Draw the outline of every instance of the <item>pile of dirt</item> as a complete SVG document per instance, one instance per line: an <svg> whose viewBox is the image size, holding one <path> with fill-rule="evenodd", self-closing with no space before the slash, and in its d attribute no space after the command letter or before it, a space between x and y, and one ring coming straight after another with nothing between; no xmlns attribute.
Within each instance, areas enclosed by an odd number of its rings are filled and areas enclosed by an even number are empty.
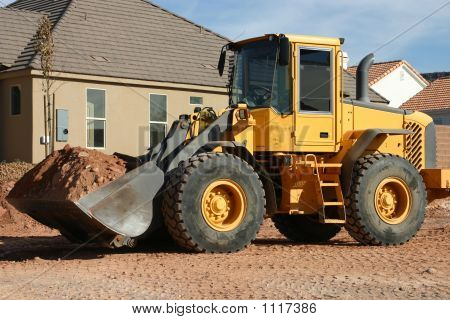
<svg viewBox="0 0 450 320"><path fill-rule="evenodd" d="M52 233L52 230L49 228L40 224L30 217L25 214L18 211L5 200L5 198L9 192L14 186L14 181L0 183L0 235L13 235L29 234L32 229L34 235L39 234L46 233L44 234Z"/></svg>
<svg viewBox="0 0 450 320"><path fill-rule="evenodd" d="M72 148L68 144L62 150L56 151L26 174L15 185L10 193L10 197L15 198L41 199L48 200L66 200L75 201L95 190L113 181L122 176L126 173L126 163L122 160L115 156L107 155L95 150L91 150L79 147Z"/></svg>
<svg viewBox="0 0 450 320"><path fill-rule="evenodd" d="M31 164L22 162L15 162L11 163L0 163L0 235L23 234L29 233L29 231L33 229L33 233L39 233L43 232L48 233L52 230L38 223L28 216L18 211L5 200L6 197L14 187L16 181L22 177L28 171L34 167Z"/></svg>
<svg viewBox="0 0 450 320"><path fill-rule="evenodd" d="M25 162L12 162L10 163L0 163L0 184L7 183L18 180L27 172L33 168L33 165Z"/></svg>

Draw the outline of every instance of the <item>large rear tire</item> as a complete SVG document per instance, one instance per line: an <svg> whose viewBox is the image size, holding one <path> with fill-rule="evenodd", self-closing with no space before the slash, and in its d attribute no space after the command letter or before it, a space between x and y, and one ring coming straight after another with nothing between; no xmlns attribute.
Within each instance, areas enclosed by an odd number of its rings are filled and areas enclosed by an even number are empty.
<svg viewBox="0 0 450 320"><path fill-rule="evenodd" d="M199 252L233 252L241 250L253 241L263 221L265 210L265 194L261 181L253 168L241 159L231 154L217 153L206 153L195 156L180 164L170 177L163 201L163 212L165 223L170 234L178 245L189 250Z"/></svg>
<svg viewBox="0 0 450 320"><path fill-rule="evenodd" d="M394 245L403 244L413 238L422 225L425 215L425 209L427 201L425 187L421 176L416 168L408 161L400 157L388 154L372 154L359 159L354 167L351 188L351 194L347 200L347 221L345 226L350 235L356 240L363 244L372 245Z"/></svg>
<svg viewBox="0 0 450 320"><path fill-rule="evenodd" d="M280 214L272 217L275 227L287 238L292 241L300 243L322 243L330 240L340 232L342 226L333 224L323 224L318 221L317 215L296 215Z"/></svg>

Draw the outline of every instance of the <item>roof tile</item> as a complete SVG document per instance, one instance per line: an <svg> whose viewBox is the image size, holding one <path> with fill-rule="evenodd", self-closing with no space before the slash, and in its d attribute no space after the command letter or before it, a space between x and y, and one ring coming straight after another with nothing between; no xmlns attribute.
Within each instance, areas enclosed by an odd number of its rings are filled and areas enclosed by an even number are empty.
<svg viewBox="0 0 450 320"><path fill-rule="evenodd" d="M428 81L418 72L405 60L397 60L393 61L383 62L374 63L369 71L369 86L373 85L401 66L405 65L413 72L423 81L428 85ZM353 66L348 68L348 72L355 76L357 72L357 66Z"/></svg>
<svg viewBox="0 0 450 320"><path fill-rule="evenodd" d="M0 64L8 67L12 66L35 33L38 25L38 20L42 15L38 13L8 8L0 8Z"/></svg>
<svg viewBox="0 0 450 320"><path fill-rule="evenodd" d="M346 71L344 71L344 91L347 96L351 99L356 99L356 79L353 75ZM369 89L369 97L371 101L371 102L382 103L389 103L389 101L383 97L374 90L370 88Z"/></svg>
<svg viewBox="0 0 450 320"><path fill-rule="evenodd" d="M227 75L219 77L217 70L205 67L204 65L216 65L222 46L230 40L145 0L115 0L101 1L79 0L20 0L10 5L12 7L48 13L56 25L54 30L55 52L55 71L145 80L223 87L227 84ZM32 67L39 70L39 56L32 52L33 45L31 41L14 68ZM94 57L104 57L107 61L97 61Z"/></svg>
<svg viewBox="0 0 450 320"><path fill-rule="evenodd" d="M430 85L406 102L401 106L401 108L409 110L425 111L428 110L450 110L450 76L448 77L444 77L434 81Z"/></svg>

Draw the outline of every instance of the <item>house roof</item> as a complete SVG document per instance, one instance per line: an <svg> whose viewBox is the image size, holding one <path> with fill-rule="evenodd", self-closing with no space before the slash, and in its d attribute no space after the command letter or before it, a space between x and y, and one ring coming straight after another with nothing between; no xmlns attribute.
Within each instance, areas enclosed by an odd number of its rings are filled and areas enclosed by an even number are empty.
<svg viewBox="0 0 450 320"><path fill-rule="evenodd" d="M7 7L48 14L54 24L55 59L54 64L54 71L122 78L223 87L227 84L227 75L219 77L216 67L221 48L224 44L229 43L228 39L145 0L114 0L102 1L80 0L18 0ZM11 70L27 68L40 69L40 60L34 49L34 41L30 38L28 45L24 47L22 54L17 59Z"/></svg>
<svg viewBox="0 0 450 320"><path fill-rule="evenodd" d="M8 6L8 8L12 8L19 9L25 11L39 12L47 14L49 18L53 24L57 23L71 2L71 0L35 1L37 0L18 0Z"/></svg>
<svg viewBox="0 0 450 320"><path fill-rule="evenodd" d="M427 86L429 82L416 70L405 60L397 60L393 61L383 62L374 63L369 71L369 86L373 85L382 79L395 70L403 65L405 65L421 80L422 80ZM356 76L357 70L357 66L348 67L348 71L354 76Z"/></svg>
<svg viewBox="0 0 450 320"><path fill-rule="evenodd" d="M450 109L450 76L444 77L434 81L430 85L406 102L401 106L401 108L409 110L427 111L428 110L443 110Z"/></svg>
<svg viewBox="0 0 450 320"><path fill-rule="evenodd" d="M21 53L35 33L38 25L38 21L42 15L38 13L19 10L8 8L0 8L0 64L5 68L11 67L15 62L17 58Z"/></svg>
<svg viewBox="0 0 450 320"><path fill-rule="evenodd" d="M10 59L13 63L11 70L30 68L40 69L39 57L34 50L33 28L36 28L36 20L44 13L48 15L54 24L55 56L54 71L104 76L223 87L227 84L228 76L219 77L216 66L221 47L230 40L145 0L115 0L101 1L79 0L18 0L10 5L5 11L18 11L21 17L15 17L14 21L29 24L30 30L21 43L21 48L15 50L15 58ZM351 74L344 73L345 92L352 98L356 99L356 80ZM385 103L389 102L371 89L369 93L371 101Z"/></svg>
<svg viewBox="0 0 450 320"><path fill-rule="evenodd" d="M344 70L344 79L343 77L344 85L344 93L351 99L356 99L356 78L351 74L347 71ZM389 104L389 101L374 90L370 88L369 89L369 97L372 102Z"/></svg>

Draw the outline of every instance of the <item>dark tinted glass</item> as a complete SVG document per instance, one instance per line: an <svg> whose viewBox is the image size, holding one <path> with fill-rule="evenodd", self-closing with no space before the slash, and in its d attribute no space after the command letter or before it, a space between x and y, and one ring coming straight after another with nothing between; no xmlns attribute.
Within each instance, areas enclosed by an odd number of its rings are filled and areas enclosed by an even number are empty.
<svg viewBox="0 0 450 320"><path fill-rule="evenodd" d="M150 97L150 121L155 122L167 122L167 96L163 95L151 94Z"/></svg>
<svg viewBox="0 0 450 320"><path fill-rule="evenodd" d="M21 113L21 95L20 88L16 86L15 86L11 88L11 114L14 115L20 115Z"/></svg>
<svg viewBox="0 0 450 320"><path fill-rule="evenodd" d="M300 49L300 77L299 81L300 89L300 111L321 112L331 112L332 75L331 64L331 51L324 51L308 49Z"/></svg>
<svg viewBox="0 0 450 320"><path fill-rule="evenodd" d="M150 126L150 147L154 147L158 145L165 137L166 133L166 126L165 124L155 123L151 123Z"/></svg>

